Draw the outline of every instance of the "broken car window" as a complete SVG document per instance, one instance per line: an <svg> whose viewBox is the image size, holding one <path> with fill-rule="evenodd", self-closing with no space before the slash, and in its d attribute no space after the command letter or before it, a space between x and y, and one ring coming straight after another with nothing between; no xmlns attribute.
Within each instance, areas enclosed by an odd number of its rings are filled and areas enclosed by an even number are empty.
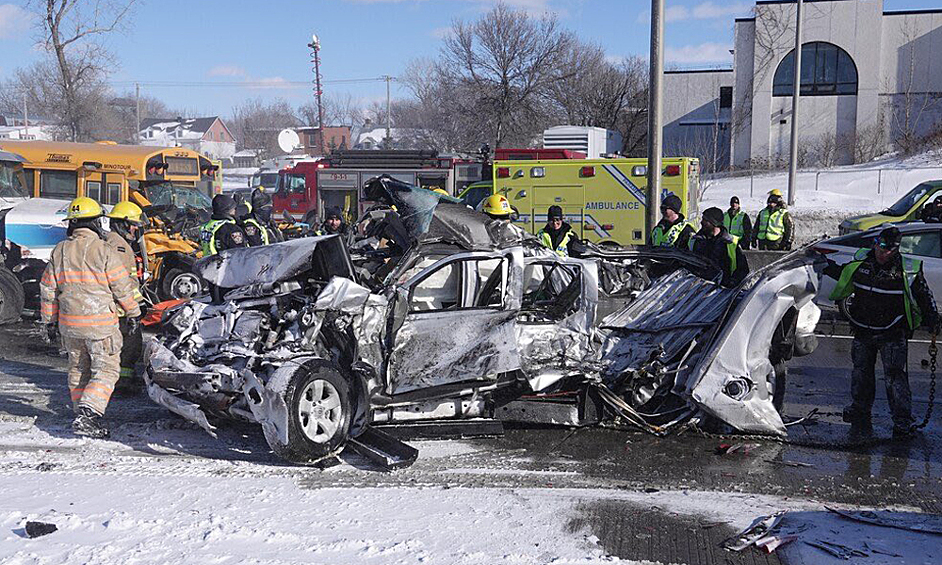
<svg viewBox="0 0 942 565"><path fill-rule="evenodd" d="M447 263L429 272L413 285L410 292L410 312L417 312L483 308L503 308L508 262L505 258L491 258L487 259L469 258Z"/></svg>
<svg viewBox="0 0 942 565"><path fill-rule="evenodd" d="M524 271L524 292L522 302L522 323L548 323L558 321L570 315L578 309L581 292L581 273L578 267L552 262L533 262L526 265Z"/></svg>

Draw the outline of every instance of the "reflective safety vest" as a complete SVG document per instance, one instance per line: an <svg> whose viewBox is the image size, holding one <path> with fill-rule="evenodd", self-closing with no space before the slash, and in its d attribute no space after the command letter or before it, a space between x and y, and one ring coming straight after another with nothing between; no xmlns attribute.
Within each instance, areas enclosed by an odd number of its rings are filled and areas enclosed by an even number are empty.
<svg viewBox="0 0 942 565"><path fill-rule="evenodd" d="M901 256L904 274L902 291L905 314L910 331L921 325L922 318L921 311L912 294L911 287L916 277L922 269L922 261ZM854 260L844 266L839 279L828 299L837 302L848 297L854 292L855 284L852 278L867 256L869 249L864 248L857 251L854 256ZM900 291L893 291L879 288L878 292L890 295L900 294Z"/></svg>
<svg viewBox="0 0 942 565"><path fill-rule="evenodd" d="M551 235L544 230L540 230L538 236L543 246L553 251L559 256L564 257L568 256L568 244L571 238L572 230L568 230L558 245L554 249Z"/></svg>
<svg viewBox="0 0 942 565"><path fill-rule="evenodd" d="M757 223L757 236L758 240L777 241L783 237L785 229L784 220L788 210L780 208L770 213L768 208L765 208L759 212Z"/></svg>
<svg viewBox="0 0 942 565"><path fill-rule="evenodd" d="M229 218L224 219L212 219L204 224L201 228L200 235L202 251L203 256L205 257L217 254L218 252L215 241L215 234L224 224L236 224L235 220Z"/></svg>
<svg viewBox="0 0 942 565"><path fill-rule="evenodd" d="M270 243L268 230L259 222L253 218L248 218L242 221L245 224L249 224L253 225L258 229L262 239L262 244L267 245Z"/></svg>
<svg viewBox="0 0 942 565"><path fill-rule="evenodd" d="M674 246L683 230L690 224L685 220L670 227L665 233L660 225L656 226L652 232L652 241L654 246L665 246L670 247Z"/></svg>
<svg viewBox="0 0 942 565"><path fill-rule="evenodd" d="M728 213L725 213L723 222L724 226L731 235L738 237L742 237L744 234L743 222L745 214L741 211L731 218Z"/></svg>
<svg viewBox="0 0 942 565"><path fill-rule="evenodd" d="M737 254L737 249L740 238L731 234L732 242L726 245L727 254L730 260L729 273L731 275L735 272L738 265ZM688 242L688 247L690 251L694 251L695 243L698 239L695 237L691 237Z"/></svg>

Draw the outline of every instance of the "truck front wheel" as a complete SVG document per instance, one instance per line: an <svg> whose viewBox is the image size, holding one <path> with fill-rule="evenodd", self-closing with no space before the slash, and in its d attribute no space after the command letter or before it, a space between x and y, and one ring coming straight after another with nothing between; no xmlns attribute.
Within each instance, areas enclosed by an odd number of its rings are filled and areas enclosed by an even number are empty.
<svg viewBox="0 0 942 565"><path fill-rule="evenodd" d="M7 324L15 322L19 320L25 303L25 297L23 287L16 275L8 269L4 267L0 267L0 324Z"/></svg>

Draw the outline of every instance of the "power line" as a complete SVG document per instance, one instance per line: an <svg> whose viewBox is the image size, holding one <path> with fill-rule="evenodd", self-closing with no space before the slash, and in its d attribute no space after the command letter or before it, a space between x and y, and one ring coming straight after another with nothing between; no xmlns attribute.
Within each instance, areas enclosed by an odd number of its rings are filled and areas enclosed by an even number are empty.
<svg viewBox="0 0 942 565"><path fill-rule="evenodd" d="M137 84L150 87L185 87L242 88L253 87L268 88L295 87L307 87L311 86L311 81L264 80L254 81L139 81L130 80L126 81L107 81L106 84L113 86L133 86ZM387 76L382 77L323 80L322 84L351 84L387 81ZM397 80L394 76L390 80Z"/></svg>

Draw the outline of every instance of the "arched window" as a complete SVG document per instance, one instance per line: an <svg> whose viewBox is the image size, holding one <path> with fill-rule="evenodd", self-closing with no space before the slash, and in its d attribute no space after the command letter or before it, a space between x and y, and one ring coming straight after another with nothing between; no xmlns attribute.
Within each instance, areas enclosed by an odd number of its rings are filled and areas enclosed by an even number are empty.
<svg viewBox="0 0 942 565"><path fill-rule="evenodd" d="M800 92L802 96L857 95L858 77L856 67L849 54L838 46L824 42L810 42L802 45L801 60L801 75ZM775 73L773 83L773 96L791 96L793 92L794 68L794 48L780 63Z"/></svg>

